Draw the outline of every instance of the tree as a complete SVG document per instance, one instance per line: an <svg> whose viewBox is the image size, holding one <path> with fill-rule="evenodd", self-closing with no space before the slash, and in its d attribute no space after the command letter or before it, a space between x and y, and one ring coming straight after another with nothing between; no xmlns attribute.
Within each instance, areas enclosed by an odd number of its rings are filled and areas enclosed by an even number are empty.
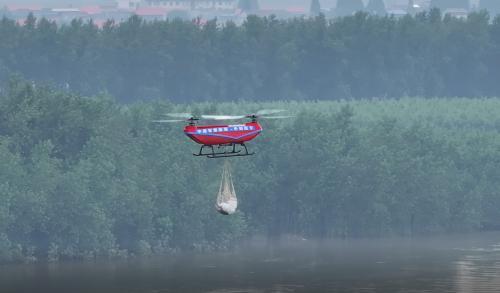
<svg viewBox="0 0 500 293"><path fill-rule="evenodd" d="M378 15L385 15L386 13L386 9L385 5L384 0L370 0L367 5L365 10L369 13L371 14Z"/></svg>
<svg viewBox="0 0 500 293"><path fill-rule="evenodd" d="M0 18L5 17L10 18L11 16L11 14L7 6L2 6L4 7L0 8Z"/></svg>
<svg viewBox="0 0 500 293"><path fill-rule="evenodd" d="M259 155L233 165L236 193L246 200L240 211L231 217L218 217L213 208L219 177L217 165L206 160L191 160L179 125L153 125L150 121L170 111L188 111L197 113L252 112L257 104L242 102L227 103L211 102L174 105L168 102L146 102L124 105L103 96L85 97L39 85L35 88L28 82L13 79L0 94L0 261L21 261L35 255L41 259L72 258L158 254L177 249L225 249L242 237L269 233L275 236L294 234L318 237L406 235L442 232L464 232L485 227L500 227L500 133L494 131L500 111L500 99L444 99L406 98L388 100L285 102L259 103L259 107L285 107L296 114L295 118L269 124L265 139L252 145ZM418 20L409 16L399 20L359 15L338 19L334 29L350 28L349 41L359 45L342 44L352 51L377 39L382 45L388 37L380 31L375 37L365 32L381 23L394 25L404 21L406 29ZM274 33L280 32L277 20L251 16L244 32L246 37L260 46L269 44L260 40L277 37L264 29L272 22ZM324 16L295 20L309 29L309 34L299 31L303 44L294 44L305 52L309 45L321 54L324 49L310 36L328 30ZM464 58L462 50L445 55L454 67L459 59L472 72L455 82L456 93L468 92L468 80L481 73L473 66L481 55ZM486 13L472 13L467 21L454 22L447 29L464 34L462 26L472 23L485 35L490 27ZM450 23L441 20L439 10L435 8L433 24L426 13L419 14L424 20L418 24L430 31ZM458 36L446 46L464 47L486 46L469 35ZM362 54L357 54L360 64L346 60L361 80L366 63L381 67ZM221 36L215 21L198 37L213 40L215 36L233 42L228 35ZM358 50L383 51L385 47L369 47ZM437 61L444 71L454 72L449 66ZM270 62L267 51L260 50L265 62ZM231 35L237 34L238 26L229 27ZM498 41L500 27L494 27L494 36ZM278 38L273 45L281 44L283 35ZM369 71L369 78L377 77Z"/></svg>
<svg viewBox="0 0 500 293"><path fill-rule="evenodd" d="M337 5L335 11L335 15L338 16L343 16L352 15L356 12L358 11L362 11L364 9L364 5L362 0L338 0Z"/></svg>
<svg viewBox="0 0 500 293"><path fill-rule="evenodd" d="M498 35L500 18L489 23L475 13L458 25L455 21L443 21L438 7L429 11L398 19L370 17L363 13L330 21L322 17L283 20L273 17L250 16L241 26L229 22L222 27L215 21L204 23L180 20L149 22L135 16L126 21L118 23L108 22L103 28L77 20L62 26L46 19L35 20L31 15L24 26L6 18L0 20L0 83L4 83L15 72L35 82L48 82L63 88L68 83L72 91L87 95L108 92L122 102L131 102L142 99L169 99L175 102L207 100L229 101L236 98L247 99L329 99L411 95L440 96L469 95L500 96L500 84L495 79L498 75L499 46ZM339 11L355 2L339 0ZM377 1L372 0L368 7L373 7ZM79 144L75 134L74 146ZM64 136L72 137L71 131ZM363 7L358 0L358 8Z"/></svg>
<svg viewBox="0 0 500 293"><path fill-rule="evenodd" d="M36 18L32 12L30 12L27 17L24 23L24 27L25 27L29 30L34 30L36 26L37 19Z"/></svg>
<svg viewBox="0 0 500 293"><path fill-rule="evenodd" d="M311 0L310 9L310 14L313 15L319 15L321 12L321 8L319 0Z"/></svg>

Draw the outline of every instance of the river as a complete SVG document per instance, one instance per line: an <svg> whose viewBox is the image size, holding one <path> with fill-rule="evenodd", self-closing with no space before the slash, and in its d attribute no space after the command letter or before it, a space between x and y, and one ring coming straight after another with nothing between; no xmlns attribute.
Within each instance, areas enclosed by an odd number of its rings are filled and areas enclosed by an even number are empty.
<svg viewBox="0 0 500 293"><path fill-rule="evenodd" d="M456 292L460 293L479 292L500 292L500 233L483 233L478 234L432 237L413 239L397 239L315 241L294 238L282 240L278 242L254 241L231 252L225 253L188 253L171 256L111 261L83 262L72 262L6 265L0 266L0 292L40 292L63 293L90 292L122 293L203 292L409 292Z"/></svg>

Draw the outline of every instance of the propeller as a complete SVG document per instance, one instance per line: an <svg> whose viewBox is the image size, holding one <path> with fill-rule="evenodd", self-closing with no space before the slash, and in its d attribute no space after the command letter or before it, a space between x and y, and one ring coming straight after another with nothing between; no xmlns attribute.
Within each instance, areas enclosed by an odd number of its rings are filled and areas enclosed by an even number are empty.
<svg viewBox="0 0 500 293"><path fill-rule="evenodd" d="M286 119L296 117L294 116L265 116L261 117L258 118L262 119Z"/></svg>
<svg viewBox="0 0 500 293"><path fill-rule="evenodd" d="M194 121L202 119L207 120L214 120L218 121L223 120L238 120L246 118L249 118L253 120L257 120L258 118L269 119L282 119L291 118L295 116L266 116L284 112L287 110L275 109L263 109L258 111L254 114L242 115L198 115L196 116L190 113L168 113L164 115L178 119L166 120L155 120L152 122L161 123L166 123L187 122L194 123Z"/></svg>
<svg viewBox="0 0 500 293"><path fill-rule="evenodd" d="M158 123L171 123L184 122L187 120L154 120L151 122Z"/></svg>
<svg viewBox="0 0 500 293"><path fill-rule="evenodd" d="M257 110L256 116L270 115L284 112L287 110L277 109L263 109L258 111Z"/></svg>
<svg viewBox="0 0 500 293"><path fill-rule="evenodd" d="M189 113L168 113L164 115L174 118L190 120L188 119L192 119L196 117L193 114Z"/></svg>
<svg viewBox="0 0 500 293"><path fill-rule="evenodd" d="M179 118L177 119L168 119L154 120L151 122L156 123L173 123L184 122L188 122L193 125L195 121L200 119L193 116L195 115L193 115L189 113L167 113L166 116L169 116L173 118Z"/></svg>
<svg viewBox="0 0 500 293"><path fill-rule="evenodd" d="M242 119L246 117L246 115L202 115L200 116L202 119L215 120L235 120Z"/></svg>
<svg viewBox="0 0 500 293"><path fill-rule="evenodd" d="M284 112L287 110L277 109L263 109L258 111L254 114L250 114L245 117L252 119L252 121L256 121L258 119L282 119L291 118L294 116L269 116L267 115L271 115Z"/></svg>
<svg viewBox="0 0 500 293"><path fill-rule="evenodd" d="M190 113L168 113L164 115L166 115L170 117L175 118L190 120L197 120L201 119L212 120L233 120L242 119L246 117L245 115L236 115L238 116L232 115L199 115L197 116Z"/></svg>

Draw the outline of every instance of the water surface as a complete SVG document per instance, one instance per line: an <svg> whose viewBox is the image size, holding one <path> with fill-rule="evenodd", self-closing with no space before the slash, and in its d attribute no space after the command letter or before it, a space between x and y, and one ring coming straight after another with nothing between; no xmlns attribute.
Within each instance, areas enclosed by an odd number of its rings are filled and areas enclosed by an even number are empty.
<svg viewBox="0 0 500 293"><path fill-rule="evenodd" d="M229 253L196 253L157 258L150 258L121 261L76 262L53 264L0 265L0 292L51 292L56 293L79 292L101 292L112 293L135 292L139 293L182 292L456 292L500 292L500 233L484 233L464 236L430 237L410 240L402 239L331 241L320 242L298 239L290 239L277 242L258 241Z"/></svg>

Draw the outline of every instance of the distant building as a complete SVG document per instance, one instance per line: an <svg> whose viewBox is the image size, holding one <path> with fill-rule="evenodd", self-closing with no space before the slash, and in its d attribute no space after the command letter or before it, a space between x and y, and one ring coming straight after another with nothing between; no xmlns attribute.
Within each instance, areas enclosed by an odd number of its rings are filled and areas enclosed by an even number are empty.
<svg viewBox="0 0 500 293"><path fill-rule="evenodd" d="M117 8L122 9L137 9L139 6L140 8L140 2L141 4L142 0L116 0L117 4Z"/></svg>
<svg viewBox="0 0 500 293"><path fill-rule="evenodd" d="M449 15L449 16L462 19L466 19L468 15L468 11L465 9L455 8L457 9L448 9L444 10L443 14L445 15Z"/></svg>
<svg viewBox="0 0 500 293"><path fill-rule="evenodd" d="M172 10L217 10L221 10L236 9L238 4L237 0L117 0L117 7L120 9L131 9L133 10L141 8L162 8Z"/></svg>
<svg viewBox="0 0 500 293"><path fill-rule="evenodd" d="M92 16L94 23L99 24L103 24L108 20L112 19L116 22L121 22L125 21L130 18L133 14L133 12L128 10L120 9L116 9L112 10L110 9L108 10L103 10L98 14Z"/></svg>
<svg viewBox="0 0 500 293"><path fill-rule="evenodd" d="M148 7L141 7L134 11L134 15L135 14L141 17L142 19L147 20L165 20L168 12L168 10L162 8Z"/></svg>
<svg viewBox="0 0 500 293"><path fill-rule="evenodd" d="M426 9L430 8L431 0L415 0L414 2L415 4L420 6L422 8Z"/></svg>
<svg viewBox="0 0 500 293"><path fill-rule="evenodd" d="M231 21L237 23L241 23L246 19L247 13L238 7L239 0L105 0L107 4L99 5L83 5L80 7L44 7L37 5L22 5L14 4L0 7L0 18L2 15L15 20L22 25L31 12L38 19L43 18L60 23L66 23L74 19L80 19L84 21L91 21L101 27L110 20L117 22L126 21L131 15L137 15L146 20L163 20L171 18L192 19L196 19L200 24L204 23L208 20L216 18L221 23ZM299 15L299 13L283 11L288 15Z"/></svg>
<svg viewBox="0 0 500 293"><path fill-rule="evenodd" d="M40 17L42 14L43 10L41 6L37 5L14 5L10 4L1 9L5 11L3 16L7 16L12 19L16 20L19 24L23 24L27 16L31 13L36 17Z"/></svg>
<svg viewBox="0 0 500 293"><path fill-rule="evenodd" d="M45 17L52 20L57 20L58 22L65 23L71 22L74 19L78 19L89 20L91 17L86 13L77 8L55 8L49 10L51 11L43 10L47 12L46 15L42 15Z"/></svg>
<svg viewBox="0 0 500 293"><path fill-rule="evenodd" d="M203 10L207 9L210 10L229 9L233 9L237 8L237 0L144 0L142 4L151 7L176 8L181 8L193 10Z"/></svg>
<svg viewBox="0 0 500 293"><path fill-rule="evenodd" d="M193 8L190 1L160 0L146 0L141 2L141 7L157 8L161 8L171 10L190 10Z"/></svg>

